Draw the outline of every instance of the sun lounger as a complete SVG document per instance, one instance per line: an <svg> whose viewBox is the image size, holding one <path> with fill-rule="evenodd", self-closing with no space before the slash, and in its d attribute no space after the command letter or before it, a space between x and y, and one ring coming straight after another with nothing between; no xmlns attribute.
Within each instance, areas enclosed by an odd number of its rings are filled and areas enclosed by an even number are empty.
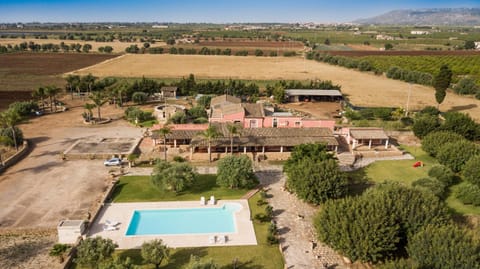
<svg viewBox="0 0 480 269"><path fill-rule="evenodd" d="M216 236L210 236L209 239L209 243L211 244L215 244L216 242Z"/></svg>
<svg viewBox="0 0 480 269"><path fill-rule="evenodd" d="M227 240L227 236L226 235L222 235L217 238L219 238L218 240L220 244L225 244Z"/></svg>
<svg viewBox="0 0 480 269"><path fill-rule="evenodd" d="M200 205L206 205L205 197L203 195L200 199Z"/></svg>
<svg viewBox="0 0 480 269"><path fill-rule="evenodd" d="M106 225L111 226L116 226L120 224L121 223L117 221L113 221L107 220L105 221Z"/></svg>
<svg viewBox="0 0 480 269"><path fill-rule="evenodd" d="M105 225L103 228L104 231L114 231L118 229L117 227L113 226Z"/></svg>
<svg viewBox="0 0 480 269"><path fill-rule="evenodd" d="M211 196L209 201L208 202L209 205L215 205L216 201L215 202L215 197L213 196Z"/></svg>

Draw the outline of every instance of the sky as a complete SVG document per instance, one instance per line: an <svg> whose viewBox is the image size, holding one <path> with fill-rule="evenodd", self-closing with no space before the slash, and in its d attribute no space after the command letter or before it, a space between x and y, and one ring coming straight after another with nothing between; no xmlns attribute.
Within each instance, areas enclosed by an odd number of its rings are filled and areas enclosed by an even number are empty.
<svg viewBox="0 0 480 269"><path fill-rule="evenodd" d="M129 1L117 0L78 0L74 1L64 0L26 0L8 1L0 0L0 23L29 22L176 22L180 23L193 22L219 23L246 22L348 22L357 19L375 16L396 9L436 8L455 7L480 7L480 0L388 0L384 1L362 0L289 0L165 0L148 1L144 0Z"/></svg>

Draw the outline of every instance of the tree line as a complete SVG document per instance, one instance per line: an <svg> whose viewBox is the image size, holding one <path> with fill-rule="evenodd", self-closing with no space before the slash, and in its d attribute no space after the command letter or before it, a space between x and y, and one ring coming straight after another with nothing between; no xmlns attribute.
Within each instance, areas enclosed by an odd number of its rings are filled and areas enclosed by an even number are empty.
<svg viewBox="0 0 480 269"><path fill-rule="evenodd" d="M32 41L28 42L23 42L19 44L11 45L12 44L4 45L0 45L0 53L21 52L29 51L34 52L66 52L89 53L92 49L92 44L85 44L73 43L69 45L62 42L59 44L50 43L42 44L38 44ZM98 47L98 51L102 53L112 53L114 49L110 46Z"/></svg>

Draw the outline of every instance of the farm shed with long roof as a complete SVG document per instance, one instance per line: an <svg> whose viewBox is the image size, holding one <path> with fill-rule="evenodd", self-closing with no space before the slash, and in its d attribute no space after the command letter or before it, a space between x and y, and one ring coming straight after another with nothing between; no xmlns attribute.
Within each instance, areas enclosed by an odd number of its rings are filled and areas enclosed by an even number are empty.
<svg viewBox="0 0 480 269"><path fill-rule="evenodd" d="M343 100L343 95L339 90L317 89L286 89L285 92L286 97L289 102L315 101L327 101L334 102Z"/></svg>

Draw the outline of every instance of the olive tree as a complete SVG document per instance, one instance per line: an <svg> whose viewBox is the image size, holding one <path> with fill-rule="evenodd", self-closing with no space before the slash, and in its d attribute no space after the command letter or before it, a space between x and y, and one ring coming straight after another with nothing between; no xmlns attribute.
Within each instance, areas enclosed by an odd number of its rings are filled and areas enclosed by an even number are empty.
<svg viewBox="0 0 480 269"><path fill-rule="evenodd" d="M162 190L168 190L173 192L178 193L184 190L190 186L195 182L197 175L192 166L187 163L181 163L177 162L171 163L161 160L158 160L156 165L152 174L152 181L155 186Z"/></svg>
<svg viewBox="0 0 480 269"><path fill-rule="evenodd" d="M170 254L170 249L165 245L161 239L154 239L154 240L146 242L143 243L141 247L141 255L144 260L149 263L154 264L156 269L158 269L163 261L169 258Z"/></svg>
<svg viewBox="0 0 480 269"><path fill-rule="evenodd" d="M88 238L82 241L77 248L77 257L75 258L75 262L83 266L88 266L92 268L97 268L100 263L112 257L112 255L116 247L119 247L110 239L105 239L98 236L93 238Z"/></svg>
<svg viewBox="0 0 480 269"><path fill-rule="evenodd" d="M237 156L233 155L230 155L223 158L218 162L217 179L217 184L221 186L233 189L236 188L251 188L258 184L258 181L254 174L253 169L252 162L248 156L244 155Z"/></svg>

